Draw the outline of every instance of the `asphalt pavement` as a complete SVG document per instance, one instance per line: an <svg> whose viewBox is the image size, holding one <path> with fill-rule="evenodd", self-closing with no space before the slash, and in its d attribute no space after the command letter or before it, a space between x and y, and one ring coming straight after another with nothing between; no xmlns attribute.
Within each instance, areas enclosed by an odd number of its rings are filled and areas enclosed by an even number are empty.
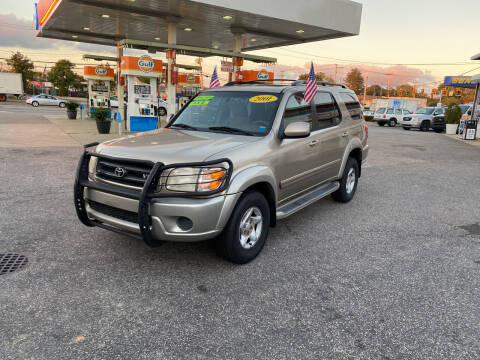
<svg viewBox="0 0 480 360"><path fill-rule="evenodd" d="M480 359L480 148L437 134L370 125L370 154L353 201L342 205L327 198L280 222L272 229L264 249L257 259L243 266L233 265L217 257L209 242L187 244L169 243L153 250L139 241L97 228L86 228L77 220L73 204L73 181L75 168L82 149L76 143L50 146L48 140L36 147L0 147L0 253L12 252L27 255L31 261L25 269L0 277L0 359L385 359ZM0 123L49 123L39 112L11 113L0 105Z"/></svg>

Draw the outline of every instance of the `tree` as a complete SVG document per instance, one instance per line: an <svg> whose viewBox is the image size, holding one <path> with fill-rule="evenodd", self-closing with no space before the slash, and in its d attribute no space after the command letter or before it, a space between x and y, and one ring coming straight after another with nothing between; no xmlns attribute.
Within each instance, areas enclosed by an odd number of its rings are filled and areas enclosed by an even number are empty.
<svg viewBox="0 0 480 360"><path fill-rule="evenodd" d="M386 94L386 90L379 85L373 85L368 87L367 88L366 93L368 94L366 95L377 96L384 96L382 95Z"/></svg>
<svg viewBox="0 0 480 360"><path fill-rule="evenodd" d="M7 64L11 67L12 71L16 73L21 73L23 82L24 89L26 88L29 81L33 80L34 72L34 65L32 61L27 57L19 52L15 52L10 58L6 60Z"/></svg>
<svg viewBox="0 0 480 360"><path fill-rule="evenodd" d="M335 81L331 78L325 75L325 73L321 72L317 72L319 73L315 73L316 80L319 81L332 82ZM299 80L307 80L309 76L309 73L304 73L306 74L302 74L299 76Z"/></svg>
<svg viewBox="0 0 480 360"><path fill-rule="evenodd" d="M64 96L68 95L68 89L71 87L78 88L80 81L80 77L72 71L74 65L68 60L63 59L58 61L53 68L49 71L48 75L48 79L54 86L59 88L59 95Z"/></svg>
<svg viewBox="0 0 480 360"><path fill-rule="evenodd" d="M347 74L346 81L346 85L357 94L361 94L364 88L364 80L361 73L359 69L355 68L354 68Z"/></svg>
<svg viewBox="0 0 480 360"><path fill-rule="evenodd" d="M398 95L402 94L401 96L404 97L411 97L413 92L413 86L406 84L398 86L397 85L396 91ZM403 91L400 91L401 90Z"/></svg>

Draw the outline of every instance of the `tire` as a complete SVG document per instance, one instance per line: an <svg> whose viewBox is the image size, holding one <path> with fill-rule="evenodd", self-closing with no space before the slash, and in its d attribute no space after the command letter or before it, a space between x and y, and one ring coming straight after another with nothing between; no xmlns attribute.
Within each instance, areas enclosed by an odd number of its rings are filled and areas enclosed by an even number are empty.
<svg viewBox="0 0 480 360"><path fill-rule="evenodd" d="M167 110L165 108L161 107L158 109L158 112L160 116L165 116L167 114Z"/></svg>
<svg viewBox="0 0 480 360"><path fill-rule="evenodd" d="M332 194L332 198L337 202L346 203L352 200L355 194L358 182L359 165L356 159L349 157L346 164L343 175L340 181L340 185L339 189ZM351 181L355 181L352 185Z"/></svg>
<svg viewBox="0 0 480 360"><path fill-rule="evenodd" d="M216 246L218 254L231 262L238 264L245 264L252 260L259 254L263 247L269 231L270 219L270 210L268 202L262 194L256 191L251 191L244 194L237 203L226 226L221 234L216 241ZM251 217L258 221L259 214L261 222L253 225L253 231L251 227L252 222L248 222L247 227L245 227L245 231L251 230L251 235L247 238L245 236L241 237L241 223L251 211ZM255 238L250 236L259 230Z"/></svg>
<svg viewBox="0 0 480 360"><path fill-rule="evenodd" d="M382 127L386 124L383 122L378 122L378 125Z"/></svg>
<svg viewBox="0 0 480 360"><path fill-rule="evenodd" d="M64 102L60 102L59 105L60 108L65 108L65 103Z"/></svg>
<svg viewBox="0 0 480 360"><path fill-rule="evenodd" d="M396 120L397 119L390 119L388 123L388 126L391 127L395 127L397 123Z"/></svg>
<svg viewBox="0 0 480 360"><path fill-rule="evenodd" d="M407 131L410 130L410 127L403 127L403 129Z"/></svg>
<svg viewBox="0 0 480 360"><path fill-rule="evenodd" d="M30 104L34 107L38 107L39 105L40 104L36 101L34 101Z"/></svg>
<svg viewBox="0 0 480 360"><path fill-rule="evenodd" d="M420 126L420 130L426 132L428 132L430 128L430 123L427 119L426 121L423 121Z"/></svg>

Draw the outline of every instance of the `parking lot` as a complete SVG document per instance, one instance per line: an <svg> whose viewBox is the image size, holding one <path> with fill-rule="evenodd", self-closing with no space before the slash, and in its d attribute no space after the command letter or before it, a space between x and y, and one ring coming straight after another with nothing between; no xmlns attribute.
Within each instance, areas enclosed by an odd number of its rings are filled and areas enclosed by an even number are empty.
<svg viewBox="0 0 480 360"><path fill-rule="evenodd" d="M57 127L46 116L60 109L0 106L0 126L19 129L10 133L8 147L0 142L0 253L26 254L31 261L24 270L1 276L0 309L0 359L160 359L164 358L207 359L479 359L480 309L480 149L439 134L370 125L370 156L364 169L354 201L344 205L325 199L280 222L272 231L263 251L255 261L243 266L233 265L216 256L210 242L188 244L168 243L154 250L137 240L96 228L86 228L77 219L73 203L73 177L82 149L76 138L68 136L55 143ZM20 131L27 131L35 145L29 147Z"/></svg>

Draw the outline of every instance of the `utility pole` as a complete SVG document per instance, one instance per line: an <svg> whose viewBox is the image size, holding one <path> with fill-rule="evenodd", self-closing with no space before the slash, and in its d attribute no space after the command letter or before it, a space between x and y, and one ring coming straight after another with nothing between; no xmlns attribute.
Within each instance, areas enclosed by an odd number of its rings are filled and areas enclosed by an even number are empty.
<svg viewBox="0 0 480 360"><path fill-rule="evenodd" d="M367 88L368 80L368 76L366 76L366 79L364 85L363 103L364 108L366 105L366 96Z"/></svg>
<svg viewBox="0 0 480 360"><path fill-rule="evenodd" d="M387 75L387 98L391 97L390 96L390 76L391 74L390 73L385 75Z"/></svg>

